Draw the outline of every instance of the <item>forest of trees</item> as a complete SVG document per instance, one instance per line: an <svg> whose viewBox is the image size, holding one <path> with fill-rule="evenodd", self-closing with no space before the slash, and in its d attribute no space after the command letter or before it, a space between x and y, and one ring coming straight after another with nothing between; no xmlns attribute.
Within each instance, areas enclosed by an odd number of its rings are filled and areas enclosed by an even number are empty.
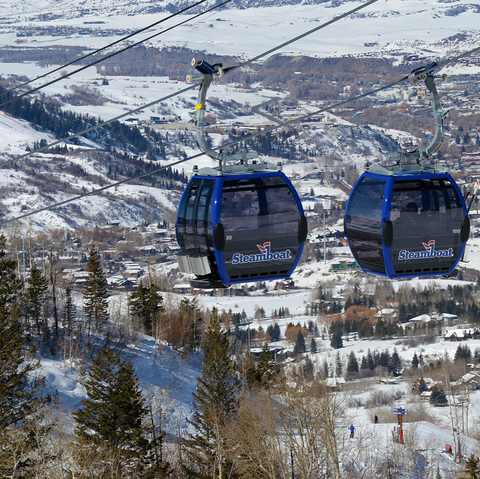
<svg viewBox="0 0 480 479"><path fill-rule="evenodd" d="M61 103L44 97L32 101L26 98L20 98L10 102L8 101L15 97L4 86L0 86L0 94L4 100L2 111L30 122L40 130L51 133L59 139L69 137L73 134L94 127L104 121L100 118L85 114L76 113L62 107ZM176 143L179 139L172 133L163 135L155 129L145 127L141 130L136 126L131 126L119 121L115 121L86 133L82 136L105 145L107 151L123 150L126 156L145 155L148 160L156 160L165 158L167 148L176 150ZM150 163L140 162L134 168L140 168L142 172L155 168ZM48 145L46 140L41 140L33 145L34 149ZM52 151L67 153L67 147L58 146ZM71 143L79 144L79 138L72 138ZM131 177L139 172L132 169ZM178 133L184 137L185 133ZM193 136L190 141L193 145ZM183 143L187 142L185 137Z"/></svg>
<svg viewBox="0 0 480 479"><path fill-rule="evenodd" d="M264 332L261 328L253 334L263 345L258 360L246 354L247 338L240 335L241 313L238 318L231 312L201 309L197 299L185 298L173 307L166 304L160 287L148 275L128 297L130 325L112 321L107 304L108 293L103 268L95 242L90 243L86 265L87 278L80 290L70 283L61 283L53 261L33 262L25 281L19 276L16 261L8 255L6 239L2 236L0 242L0 352L2 356L0 371L0 470L3 477L148 479L155 478L300 478L348 477L349 465L360 461L371 478L385 478L385 470L392 467L389 455L372 458L361 448L346 444L345 437L332 426L345 418L352 401L345 392L329 390L321 380L330 377L345 377L350 380L378 374L395 374L398 368L410 366L413 378L430 371L465 371L467 362L480 360L480 351L471 351L467 345L460 345L451 364L445 358L432 364L430 358L415 354L411 364L403 364L397 351L376 349L358 357L352 351L343 360L338 352L332 363L324 362L320 371L315 370L310 356L318 350L316 342L323 334L338 342L339 352L345 337L334 321L331 332L318 329L318 320L286 325L285 338L292 344L294 363L286 369L267 345L284 337L275 321ZM132 327L177 350L181 358L187 359L201 353L203 364L193 400L193 412L185 428L168 418L175 405L141 386L132 363L121 354L126 342L133 340ZM85 388L86 396L77 410L66 416L57 397L45 394L43 378L38 374L39 360L44 355L81 364L79 380ZM448 392L439 388L432 393L434 404L442 405ZM450 296L472 298L469 288L451 289ZM408 456L395 462L396 474L402 474L409 462ZM348 310L354 308L355 298L362 298L358 289L352 286ZM384 300L389 288L379 288L376 301ZM80 294L83 303L81 314L72 298ZM436 292L421 293L435 304ZM279 317L288 315L282 307L274 312ZM365 444L375 444L375 437L364 437ZM328 287L317 294L328 296ZM378 396L376 406L385 400ZM345 304L338 308L345 315ZM413 294L406 290L399 295Z"/></svg>

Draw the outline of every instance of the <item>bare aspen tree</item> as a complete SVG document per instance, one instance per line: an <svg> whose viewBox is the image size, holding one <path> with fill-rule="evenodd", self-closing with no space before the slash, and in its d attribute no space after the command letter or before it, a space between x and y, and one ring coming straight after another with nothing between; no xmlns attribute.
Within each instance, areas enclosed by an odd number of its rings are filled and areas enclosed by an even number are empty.
<svg viewBox="0 0 480 479"><path fill-rule="evenodd" d="M341 455L345 448L345 434L338 434L338 427L341 425L346 425L346 418L345 414L346 402L346 398L343 393L335 391L331 392L324 386L320 386L318 392L318 398L322 413L320 417L322 427L324 434L325 445L328 458L332 466L332 476L336 479L340 479L340 461Z"/></svg>
<svg viewBox="0 0 480 479"><path fill-rule="evenodd" d="M442 366L442 373L445 386L445 390L448 403L450 426L452 437L454 460L456 462L461 461L461 455L457 457L457 450L459 446L458 441L458 434L459 426L458 413L457 411L455 394L451 384L451 376L455 373L452 369L452 364L446 356L441 362Z"/></svg>
<svg viewBox="0 0 480 479"><path fill-rule="evenodd" d="M283 436L280 425L281 420L274 399L264 391L258 391L253 395L242 398L236 420L230 425L229 436L229 442L231 454L230 460L234 461L236 473L245 478L272 479L279 477L289 477L288 452L284 444Z"/></svg>
<svg viewBox="0 0 480 479"><path fill-rule="evenodd" d="M174 418L173 414L177 406L177 401L171 398L168 392L157 387L149 388L145 391L147 414L144 421L144 426L147 431L147 437L151 444L152 462L161 470L166 474L171 469L171 465L175 460L171 453L169 454L166 445L166 436L169 431L173 437L175 432L171 423Z"/></svg>
<svg viewBox="0 0 480 479"><path fill-rule="evenodd" d="M282 432L286 439L286 445L293 455L297 476L305 479L314 477L314 473L322 468L324 464L324 457L322 443L328 443L330 431L326 431L325 410L325 400L322 389L313 384L311 389L287 393L283 409L280 412L283 425ZM333 469L334 477L340 477L339 468ZM327 448L327 454L334 455ZM306 383L301 389L306 389ZM341 412L337 411L341 417Z"/></svg>
<svg viewBox="0 0 480 479"><path fill-rule="evenodd" d="M55 253L52 246L50 246L49 253L49 266L47 275L50 283L51 289L51 294L53 306L54 331L55 341L59 338L59 321L58 308L57 291L60 273L60 270L57 264Z"/></svg>
<svg viewBox="0 0 480 479"><path fill-rule="evenodd" d="M352 479L372 477L372 473L376 468L364 447L374 449L377 438L372 432L363 435L361 441L350 441L346 435L347 431L346 400L344 393L332 391L317 383L305 383L292 389L275 387L276 394L259 391L253 395L242 399L236 420L231 432L232 454L236 473L243 477L253 477L273 479L294 477L300 479L311 479L327 477ZM360 461L363 467L357 467Z"/></svg>
<svg viewBox="0 0 480 479"><path fill-rule="evenodd" d="M460 401L462 405L462 432L467 435L468 435L469 414L470 398L471 387L467 381L460 380L458 386L460 393Z"/></svg>
<svg viewBox="0 0 480 479"><path fill-rule="evenodd" d="M164 333L163 329L165 324L165 306L160 307L155 313L153 319L152 317L151 333L154 338L155 350L154 354L158 359L160 364L161 353L162 347L161 341L163 338ZM149 284L150 288L158 283L162 283L158 289L160 291L167 286L166 281L161 278L158 278L157 275L153 269L149 260L148 259L147 266ZM162 302L165 303L165 298L166 297L162 296Z"/></svg>

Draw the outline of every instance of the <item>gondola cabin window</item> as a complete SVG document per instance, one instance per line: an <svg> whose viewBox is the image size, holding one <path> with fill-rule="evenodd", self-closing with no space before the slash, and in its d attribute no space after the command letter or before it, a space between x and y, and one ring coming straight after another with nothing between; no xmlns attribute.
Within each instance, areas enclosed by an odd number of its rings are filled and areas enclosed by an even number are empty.
<svg viewBox="0 0 480 479"><path fill-rule="evenodd" d="M364 177L357 185L350 199L348 207L348 212L346 220L346 226L349 232L349 241L352 252L362 266L378 273L385 273L381 234L382 228L382 214L384 194L386 181L374 178Z"/></svg>

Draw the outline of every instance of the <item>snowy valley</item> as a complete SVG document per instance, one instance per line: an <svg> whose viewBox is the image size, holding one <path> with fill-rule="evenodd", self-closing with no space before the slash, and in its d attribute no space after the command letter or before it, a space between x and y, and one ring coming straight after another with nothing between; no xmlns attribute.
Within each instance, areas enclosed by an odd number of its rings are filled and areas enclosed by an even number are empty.
<svg viewBox="0 0 480 479"><path fill-rule="evenodd" d="M0 309L2 319L20 321L37 348L38 375L45 377L45 393L57 398L48 419L58 436L46 434L35 454L52 453L51 467L39 468L36 477L96 477L111 457L92 454L96 465L65 464L76 454L59 446L72 443L76 413L89 397L86 377L98 352L107 344L132 366L150 412L149 438L163 454L158 471L136 470L131 456L112 477L190 477L181 466L196 463L186 452L195 428L208 322L216 308L231 349L243 417L214 432L223 437L212 464L213 477L227 477L218 464L235 465L235 477L372 478L461 478L469 456L480 457L480 233L477 201L472 206L469 262L461 263L456 278L389 280L361 274L345 241L343 223L348 195L366 163L380 163L399 150L426 147L434 128L428 93L423 84L410 82L381 89L435 58L444 61L480 47L479 6L466 0L380 1L230 75L215 80L207 94L207 136L213 148L242 139L266 161L279 162L299 194L310 228L303 258L289 280L248 283L210 292L190 287L191 276L177 271L175 224L179 201L194 166L213 167L213 159L199 155L191 115L197 105L197 92L185 78L197 74L190 64L193 57L230 66L249 59L360 5L359 1L280 1L238 0L196 19L213 2L209 1L127 42L165 31L142 45L70 76L66 75L85 63L61 66L188 6L185 2L135 2L26 0L0 3L0 102L62 76L66 77L22 98L23 106L16 109L14 101L0 105L0 219L7 257L16 261L14 268L1 257L0 294L17 295L18 312L7 299ZM434 160L448 168L461 188L470 190L480 176L479 50L436 71L442 105L448 111L443 142ZM242 448L256 419L278 454L269 473L255 468L261 461L232 445L241 425L246 428ZM93 325L87 288L94 251L105 280L105 324ZM132 299L156 291L162 305L145 324ZM45 279L41 307L29 309L26 291L35 292L32 269ZM0 453L12 458L23 436L11 448L0 430ZM325 415L316 409L324 399L334 410L329 436ZM314 434L315 453L303 451L303 427ZM76 133L116 117L117 123L73 138ZM402 442L399 437L397 408L405 408ZM300 457L322 457L310 470ZM269 365L261 380L251 380L257 374L264 359ZM247 136L271 127L274 131L251 140ZM116 52L129 43L119 43L101 54ZM440 389L447 396L440 402L431 399ZM13 276L26 282L12 291ZM337 453L333 453L327 439L333 437ZM275 129L301 116L304 120ZM377 95L361 97L379 88Z"/></svg>

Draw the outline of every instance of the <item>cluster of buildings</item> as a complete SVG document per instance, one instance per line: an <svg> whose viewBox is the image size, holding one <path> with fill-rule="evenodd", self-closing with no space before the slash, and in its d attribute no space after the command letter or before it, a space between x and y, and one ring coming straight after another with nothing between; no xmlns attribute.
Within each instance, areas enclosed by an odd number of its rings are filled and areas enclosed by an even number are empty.
<svg viewBox="0 0 480 479"><path fill-rule="evenodd" d="M119 29L106 29L95 27L76 27L63 25L53 26L40 26L38 25L34 27L31 26L27 27L18 27L16 31L16 38L41 36L64 37L68 37L76 35L88 35L95 36L110 37L115 35L120 36L125 36L131 33L131 30Z"/></svg>

